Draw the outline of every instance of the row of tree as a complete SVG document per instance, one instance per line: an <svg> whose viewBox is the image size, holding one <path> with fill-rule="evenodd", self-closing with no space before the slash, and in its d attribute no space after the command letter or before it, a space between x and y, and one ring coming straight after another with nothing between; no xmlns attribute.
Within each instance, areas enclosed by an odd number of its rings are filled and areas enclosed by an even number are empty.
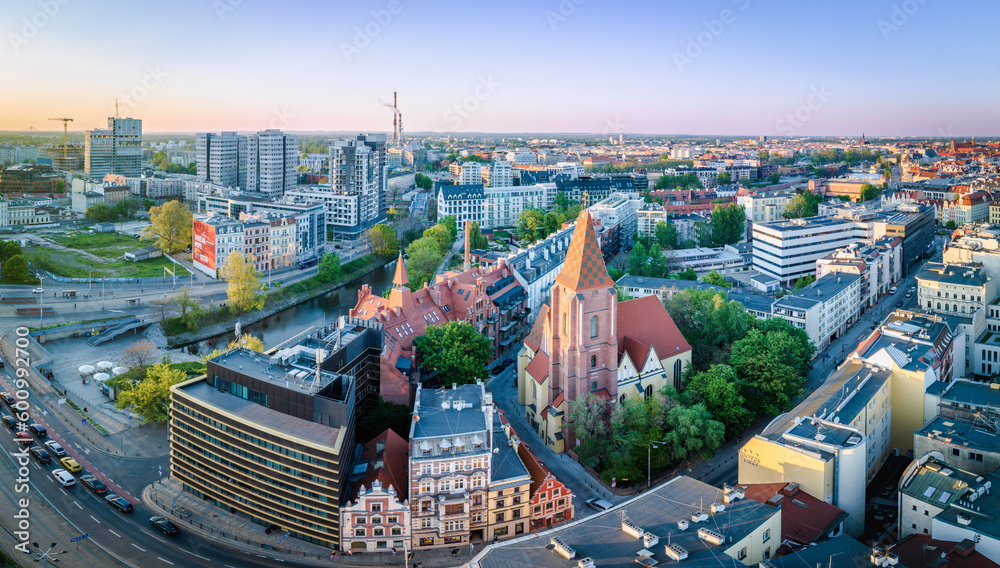
<svg viewBox="0 0 1000 568"><path fill-rule="evenodd" d="M559 230L565 222L575 219L581 212L582 206L579 201L572 200L563 193L558 193L555 199L552 211L547 212L542 209L530 208L523 211L518 218L517 231L520 239L527 240L532 243L542 240L551 234Z"/></svg>
<svg viewBox="0 0 1000 568"><path fill-rule="evenodd" d="M102 203L93 205L87 208L85 212L85 218L97 222L115 222L121 219L131 219L139 210L147 211L156 204L154 201L146 199L139 200L135 199L121 200L113 206Z"/></svg>
<svg viewBox="0 0 1000 568"><path fill-rule="evenodd" d="M177 164L171 162L165 150L160 150L152 154L151 162L161 170L167 173L176 174L188 174L193 175L197 174L197 162L189 162L186 166Z"/></svg>
<svg viewBox="0 0 1000 568"><path fill-rule="evenodd" d="M444 256L449 252L457 237L457 225L455 216L446 216L441 222L423 231L422 237L410 243L406 249L407 260L406 264L410 288L415 291L431 281ZM474 223L474 232L478 241L480 237L478 223Z"/></svg>
<svg viewBox="0 0 1000 568"><path fill-rule="evenodd" d="M0 241L0 277L8 281L19 283L24 283L33 282L30 278L30 267L22 252L20 244L16 241Z"/></svg>

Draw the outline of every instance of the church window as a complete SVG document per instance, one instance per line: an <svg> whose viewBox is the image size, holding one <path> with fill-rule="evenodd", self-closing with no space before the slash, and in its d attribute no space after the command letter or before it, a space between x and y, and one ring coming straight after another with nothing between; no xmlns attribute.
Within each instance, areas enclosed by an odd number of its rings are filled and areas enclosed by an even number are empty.
<svg viewBox="0 0 1000 568"><path fill-rule="evenodd" d="M592 316L590 324L591 338L596 338L598 335L598 320L597 316Z"/></svg>
<svg viewBox="0 0 1000 568"><path fill-rule="evenodd" d="M597 364L597 360L596 355L592 355L591 358L591 368L596 368Z"/></svg>

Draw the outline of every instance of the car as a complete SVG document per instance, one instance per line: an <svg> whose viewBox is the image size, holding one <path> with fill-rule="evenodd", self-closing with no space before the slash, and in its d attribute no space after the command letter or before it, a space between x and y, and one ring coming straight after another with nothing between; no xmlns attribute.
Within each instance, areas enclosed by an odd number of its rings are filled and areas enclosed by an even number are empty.
<svg viewBox="0 0 1000 568"><path fill-rule="evenodd" d="M490 372L491 375L498 375L506 368L502 365L497 365L491 369Z"/></svg>
<svg viewBox="0 0 1000 568"><path fill-rule="evenodd" d="M614 506L611 503L603 499L594 497L585 501L587 505L596 510L601 511L605 511L610 509Z"/></svg>
<svg viewBox="0 0 1000 568"><path fill-rule="evenodd" d="M59 482L62 487L68 487L72 486L76 484L76 480L72 474L63 469L57 469L52 471L52 474L58 483Z"/></svg>
<svg viewBox="0 0 1000 568"><path fill-rule="evenodd" d="M54 456L59 457L65 456L66 452L64 448L57 442L51 440L44 443L44 445Z"/></svg>
<svg viewBox="0 0 1000 568"><path fill-rule="evenodd" d="M913 292L909 291L905 294L905 296L903 297L908 298L912 297L912 293Z"/></svg>
<svg viewBox="0 0 1000 568"><path fill-rule="evenodd" d="M31 291L35 294L42 294L46 291L42 288L36 288Z"/></svg>
<svg viewBox="0 0 1000 568"><path fill-rule="evenodd" d="M895 294L897 291L898 290L896 286L892 286L889 290L890 294Z"/></svg>
<svg viewBox="0 0 1000 568"><path fill-rule="evenodd" d="M82 467L74 458L70 457L63 457L60 461L67 470L73 473L76 473L82 471Z"/></svg>
<svg viewBox="0 0 1000 568"><path fill-rule="evenodd" d="M337 244L333 246L335 247L333 248L338 249L342 249L345 248L341 245Z"/></svg>
<svg viewBox="0 0 1000 568"><path fill-rule="evenodd" d="M0 399L6 404L12 408L15 402L16 402L14 397L9 393L3 390L0 394Z"/></svg>
<svg viewBox="0 0 1000 568"><path fill-rule="evenodd" d="M501 364L505 367L512 365L515 361L513 359L508 357L502 360Z"/></svg>
<svg viewBox="0 0 1000 568"><path fill-rule="evenodd" d="M51 459L50 455L46 450L40 447L36 446L31 448L30 453L41 463L48 463Z"/></svg>
<svg viewBox="0 0 1000 568"><path fill-rule="evenodd" d="M0 368L6 367L5 366L5 362L1 357L0 359Z"/></svg>
<svg viewBox="0 0 1000 568"><path fill-rule="evenodd" d="M149 519L149 525L159 530L165 535L172 536L179 533L179 528L166 518L158 516L154 516Z"/></svg>
<svg viewBox="0 0 1000 568"><path fill-rule="evenodd" d="M16 441L24 445L27 445L33 443L33 440L30 435L26 432L17 432L15 436Z"/></svg>
<svg viewBox="0 0 1000 568"><path fill-rule="evenodd" d="M88 474L80 476L79 480L90 488L95 494L104 494L107 490L107 486L94 476L95 475Z"/></svg>
<svg viewBox="0 0 1000 568"><path fill-rule="evenodd" d="M18 422L14 417L7 415L3 415L2 419L4 423L8 428L13 429L17 426Z"/></svg>
<svg viewBox="0 0 1000 568"><path fill-rule="evenodd" d="M901 307L903 306L903 302L900 300L901 301L897 301L896 305L897 307Z"/></svg>
<svg viewBox="0 0 1000 568"><path fill-rule="evenodd" d="M123 498L113 493L111 493L105 496L105 501L112 506L124 513L132 512L134 509L133 505Z"/></svg>
<svg viewBox="0 0 1000 568"><path fill-rule="evenodd" d="M45 438L47 435L47 429L43 426L37 423L33 423L28 426L30 430L37 438Z"/></svg>

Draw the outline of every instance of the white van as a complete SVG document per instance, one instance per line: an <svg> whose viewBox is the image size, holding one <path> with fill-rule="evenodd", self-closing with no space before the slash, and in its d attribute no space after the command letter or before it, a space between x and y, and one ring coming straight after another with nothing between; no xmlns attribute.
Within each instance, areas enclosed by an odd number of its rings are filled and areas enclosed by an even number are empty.
<svg viewBox="0 0 1000 568"><path fill-rule="evenodd" d="M894 294L897 292L897 288L896 286L892 286L889 290L890 294Z"/></svg>
<svg viewBox="0 0 1000 568"><path fill-rule="evenodd" d="M76 484L75 477L71 473L64 469L57 469L52 471L53 477L64 487L68 487L72 486Z"/></svg>

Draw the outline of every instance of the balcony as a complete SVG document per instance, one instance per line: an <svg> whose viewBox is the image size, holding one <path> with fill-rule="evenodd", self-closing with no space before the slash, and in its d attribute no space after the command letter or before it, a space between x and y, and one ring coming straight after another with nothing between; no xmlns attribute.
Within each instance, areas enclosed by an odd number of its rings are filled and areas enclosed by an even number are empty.
<svg viewBox="0 0 1000 568"><path fill-rule="evenodd" d="M513 320L508 323L500 328L501 333L502 332L507 332L517 324L517 322Z"/></svg>

